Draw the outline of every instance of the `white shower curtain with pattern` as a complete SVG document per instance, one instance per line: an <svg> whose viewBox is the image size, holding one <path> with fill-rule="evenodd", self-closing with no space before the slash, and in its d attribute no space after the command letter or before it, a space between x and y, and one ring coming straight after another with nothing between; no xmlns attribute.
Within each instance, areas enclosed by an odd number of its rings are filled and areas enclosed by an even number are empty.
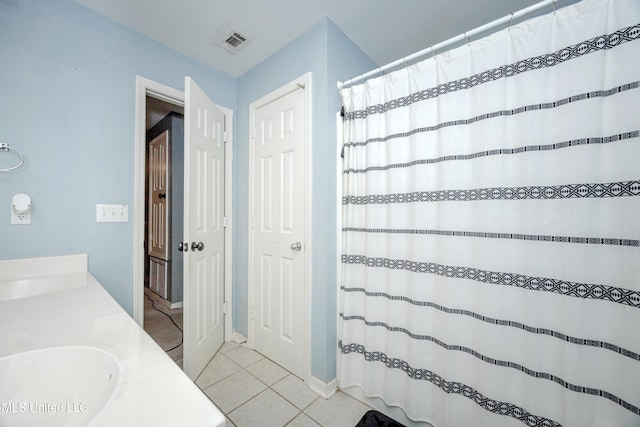
<svg viewBox="0 0 640 427"><path fill-rule="evenodd" d="M406 68L341 91L345 112L343 127L344 150L342 268L338 369L339 387L359 386L366 396L380 397L389 405L401 407L412 420L429 422L438 427L495 426L640 427L640 0L584 0L579 3L536 17Z"/></svg>

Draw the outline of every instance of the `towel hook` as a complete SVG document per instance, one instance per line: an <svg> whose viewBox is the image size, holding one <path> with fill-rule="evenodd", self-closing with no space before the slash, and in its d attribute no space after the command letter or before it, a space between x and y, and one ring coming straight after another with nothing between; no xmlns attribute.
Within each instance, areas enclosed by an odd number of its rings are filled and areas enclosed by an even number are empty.
<svg viewBox="0 0 640 427"><path fill-rule="evenodd" d="M5 151L7 152L11 150L15 151L18 155L19 155L20 159L19 163L15 166L6 168L0 168L0 172L6 172L14 170L19 168L24 162L24 157L22 153L18 150L15 148L9 146L9 144L5 143L0 143L0 152Z"/></svg>

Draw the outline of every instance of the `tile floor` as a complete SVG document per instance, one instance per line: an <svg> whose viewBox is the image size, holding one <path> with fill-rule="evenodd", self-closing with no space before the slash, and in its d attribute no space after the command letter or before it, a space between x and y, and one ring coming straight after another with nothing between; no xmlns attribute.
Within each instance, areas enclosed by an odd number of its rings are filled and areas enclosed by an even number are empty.
<svg viewBox="0 0 640 427"><path fill-rule="evenodd" d="M239 427L269 426L278 427L284 426L299 427L311 426L342 427L354 427L365 413L371 408L339 391L328 400L321 398L304 385L303 381L259 353L234 342L226 342L196 380L196 383L212 401L227 417L227 425ZM153 310L149 299L145 297L145 329L163 349L167 350L180 343L180 333L167 317ZM160 304L159 297L152 292L144 291L155 302L155 306L172 317L176 323L182 327L182 309L170 310ZM182 368L182 345L167 353Z"/></svg>
<svg viewBox="0 0 640 427"><path fill-rule="evenodd" d="M371 408L341 392L326 400L320 397L305 386L301 380L270 360L258 353L234 342L227 342L223 346L196 380L196 383L213 402L227 417L229 426L245 427L262 426L289 426L293 427L302 426L354 427L365 413Z"/></svg>

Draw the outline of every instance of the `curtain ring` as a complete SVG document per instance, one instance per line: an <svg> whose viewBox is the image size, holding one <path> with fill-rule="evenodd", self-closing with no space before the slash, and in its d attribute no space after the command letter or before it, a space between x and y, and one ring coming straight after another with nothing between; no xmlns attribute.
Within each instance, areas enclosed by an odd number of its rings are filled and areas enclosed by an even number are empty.
<svg viewBox="0 0 640 427"><path fill-rule="evenodd" d="M513 15L514 17L514 12L512 12L510 17L508 31L510 31L512 25Z"/></svg>
<svg viewBox="0 0 640 427"><path fill-rule="evenodd" d="M466 41L467 46L469 46L469 40L467 34L467 32L464 32L464 36Z"/></svg>
<svg viewBox="0 0 640 427"><path fill-rule="evenodd" d="M556 10L556 0L553 0L552 4L553 8L553 13L555 16Z"/></svg>

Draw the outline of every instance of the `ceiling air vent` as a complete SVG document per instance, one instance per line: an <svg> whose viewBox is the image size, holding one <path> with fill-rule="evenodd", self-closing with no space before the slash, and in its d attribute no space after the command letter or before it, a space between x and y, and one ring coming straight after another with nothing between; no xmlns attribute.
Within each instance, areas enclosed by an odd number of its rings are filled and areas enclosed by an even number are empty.
<svg viewBox="0 0 640 427"><path fill-rule="evenodd" d="M249 37L241 32L234 28L232 28L222 33L215 39L215 44L223 48L231 53L235 53L250 41Z"/></svg>

